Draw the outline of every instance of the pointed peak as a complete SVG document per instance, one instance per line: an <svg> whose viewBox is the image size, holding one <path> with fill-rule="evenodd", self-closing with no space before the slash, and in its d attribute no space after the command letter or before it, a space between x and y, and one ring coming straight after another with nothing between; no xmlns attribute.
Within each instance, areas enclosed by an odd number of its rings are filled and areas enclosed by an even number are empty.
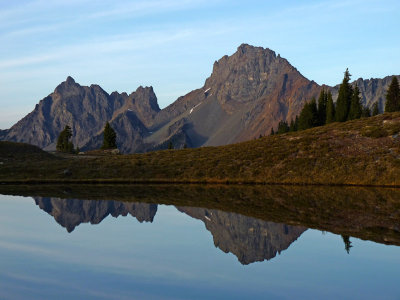
<svg viewBox="0 0 400 300"><path fill-rule="evenodd" d="M139 86L136 90L135 92L131 93L130 97L134 99L137 104L142 105L148 105L153 110L158 112L160 109L158 105L157 98L155 94L152 86L147 87Z"/></svg>
<svg viewBox="0 0 400 300"><path fill-rule="evenodd" d="M74 79L70 76L67 77L65 82L70 85L71 85L76 83Z"/></svg>
<svg viewBox="0 0 400 300"><path fill-rule="evenodd" d="M74 79L70 76L68 76L65 81L62 82L56 87L55 92L61 93L62 92L71 88L75 87L79 87L79 84L76 83Z"/></svg>

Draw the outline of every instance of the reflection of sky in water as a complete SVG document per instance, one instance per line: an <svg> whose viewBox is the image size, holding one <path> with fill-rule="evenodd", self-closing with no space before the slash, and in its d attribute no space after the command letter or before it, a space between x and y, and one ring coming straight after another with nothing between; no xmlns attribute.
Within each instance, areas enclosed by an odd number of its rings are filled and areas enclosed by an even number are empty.
<svg viewBox="0 0 400 300"><path fill-rule="evenodd" d="M351 238L353 246L349 256L345 251L341 236L308 229L287 249L270 261L258 262L245 266L241 265L233 254L226 254L215 248L211 235L202 222L179 212L172 206L159 206L153 223L140 223L131 216L114 218L109 216L98 225L80 224L71 235L50 216L36 206L31 198L0 196L0 298L128 298L150 299L167 298L205 298L250 299L270 298L277 299L294 298L298 299L325 298L399 299L400 291L398 280L400 273L400 247L387 246Z"/></svg>

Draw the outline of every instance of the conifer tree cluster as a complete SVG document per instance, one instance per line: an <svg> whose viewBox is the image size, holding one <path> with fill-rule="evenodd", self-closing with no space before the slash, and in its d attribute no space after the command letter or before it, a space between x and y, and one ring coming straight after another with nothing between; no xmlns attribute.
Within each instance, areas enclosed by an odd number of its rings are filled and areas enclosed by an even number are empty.
<svg viewBox="0 0 400 300"><path fill-rule="evenodd" d="M391 112L400 111L400 90L399 83L396 77L394 76L392 80L386 95L386 99L385 112Z"/></svg>
<svg viewBox="0 0 400 300"><path fill-rule="evenodd" d="M307 129L335 122L344 122L350 120L358 119L362 117L371 117L371 112L368 107L363 107L360 95L360 91L357 85L353 88L350 84L351 73L346 69L342 83L339 88L338 98L336 104L333 101L331 92L323 89L320 93L318 101L314 98L305 104L299 116L296 116L295 120L291 120L290 127L286 121L280 121L277 130L277 134L294 131ZM400 91L397 79L394 77L395 82L389 89L387 99L394 99L390 102L386 101L390 103L390 107L399 107L396 109L400 110ZM372 115L376 115L379 114L379 110L378 103L374 103ZM271 134L275 133L271 128Z"/></svg>
<svg viewBox="0 0 400 300"><path fill-rule="evenodd" d="M71 128L67 125L66 125L64 129L59 135L58 140L57 138L56 150L60 152L71 153L75 152L74 151L74 146L71 140L72 134Z"/></svg>

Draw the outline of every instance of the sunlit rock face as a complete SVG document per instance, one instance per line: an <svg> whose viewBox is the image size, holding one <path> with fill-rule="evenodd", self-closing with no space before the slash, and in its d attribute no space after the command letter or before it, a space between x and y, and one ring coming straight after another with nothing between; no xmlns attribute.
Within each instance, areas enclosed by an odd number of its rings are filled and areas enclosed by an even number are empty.
<svg viewBox="0 0 400 300"><path fill-rule="evenodd" d="M210 209L187 207L176 207L179 211L183 212L192 217L203 221L206 227L211 233L213 237L215 246L219 248L226 253L230 252L234 254L242 264L249 264L258 261L269 260L273 258L282 251L288 249L291 244L307 229L303 227L291 226L279 223L268 222L237 214Z"/></svg>
<svg viewBox="0 0 400 300"><path fill-rule="evenodd" d="M157 212L157 204L153 204L126 202L122 202L103 200L98 201L90 200L66 199L39 197L34 197L35 203L43 210L54 217L55 220L62 226L66 228L68 232L72 232L76 227L82 223L98 224L108 216L110 215L114 217L130 215L134 217L140 222L152 222Z"/></svg>

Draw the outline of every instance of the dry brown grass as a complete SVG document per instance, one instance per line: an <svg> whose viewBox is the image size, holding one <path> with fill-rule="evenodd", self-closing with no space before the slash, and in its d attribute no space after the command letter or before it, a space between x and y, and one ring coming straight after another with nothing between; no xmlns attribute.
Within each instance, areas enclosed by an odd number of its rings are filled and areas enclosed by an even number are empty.
<svg viewBox="0 0 400 300"><path fill-rule="evenodd" d="M400 113L392 113L343 123L336 123L303 131L267 137L243 143L217 147L205 147L196 149L166 150L142 154L122 155L72 155L56 158L40 155L34 158L16 159L5 162L3 156L0 160L4 162L0 167L0 181L5 182L15 181L92 182L172 182L191 183L195 182L224 183L274 183L297 184L343 184L366 185L387 185L396 186L400 185L400 139L398 135L400 128Z"/></svg>

